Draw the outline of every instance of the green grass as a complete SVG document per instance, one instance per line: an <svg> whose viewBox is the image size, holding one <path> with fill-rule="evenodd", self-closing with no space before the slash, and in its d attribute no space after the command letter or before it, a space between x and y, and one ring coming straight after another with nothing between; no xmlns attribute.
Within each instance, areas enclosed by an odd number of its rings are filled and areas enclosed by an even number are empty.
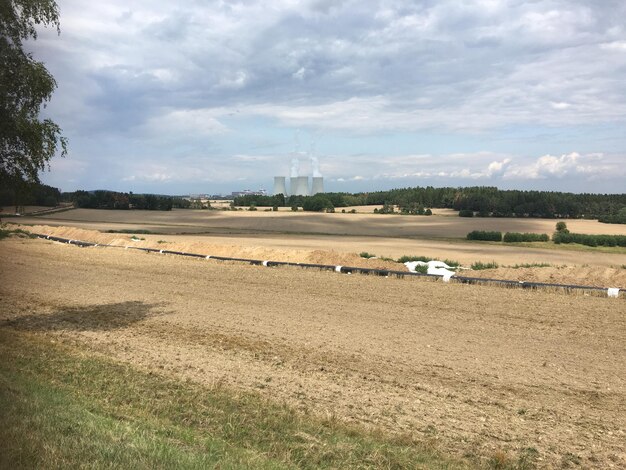
<svg viewBox="0 0 626 470"><path fill-rule="evenodd" d="M515 269L524 268L535 268L552 267L553 265L549 263L523 263L521 264L516 264L508 267Z"/></svg>
<svg viewBox="0 0 626 470"><path fill-rule="evenodd" d="M368 259L377 257L375 256L377 255L370 253L366 252L362 252L358 254L360 257Z"/></svg>
<svg viewBox="0 0 626 470"><path fill-rule="evenodd" d="M219 387L210 388L149 373L51 341L48 337L0 328L0 467L91 468L412 468L451 469L473 467L476 463L446 459L429 446L409 435L394 436L345 425L332 417L326 420L299 413L288 407L269 402L256 395L232 391Z"/></svg>
<svg viewBox="0 0 626 470"><path fill-rule="evenodd" d="M21 229L8 229L3 225L0 229L0 240L11 236L15 236L23 238L37 238L37 236L25 230Z"/></svg>
<svg viewBox="0 0 626 470"><path fill-rule="evenodd" d="M471 266L471 269L476 270L478 270L495 269L499 267L498 263L494 261L485 263L480 261L476 261L478 262L474 262Z"/></svg>

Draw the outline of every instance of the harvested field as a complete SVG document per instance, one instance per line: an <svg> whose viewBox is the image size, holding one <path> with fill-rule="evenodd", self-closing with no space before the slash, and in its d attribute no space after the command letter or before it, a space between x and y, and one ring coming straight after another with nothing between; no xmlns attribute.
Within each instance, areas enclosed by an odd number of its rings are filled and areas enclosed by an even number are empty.
<svg viewBox="0 0 626 470"><path fill-rule="evenodd" d="M626 466L626 373L626 313L623 300L439 283L418 280L348 276L287 268L273 269L100 248L80 248L41 240L9 239L0 242L0 328L50 337L149 370L162 371L174 377L256 393L306 412L383 429L386 433L411 433L455 456L516 456L531 448L540 467L558 467L578 463L581 467L618 468Z"/></svg>
<svg viewBox="0 0 626 470"><path fill-rule="evenodd" d="M240 233L279 233L322 234L402 238L464 238L471 230L489 230L542 233L552 234L556 221L547 219L524 219L466 218L443 216L413 216L337 213L331 214L292 212L173 210L168 212L146 211L115 211L84 209L76 209L71 211L34 218L24 218L22 223L44 223L50 225L72 225L99 230L122 228L141 228L162 233L226 233L234 231ZM566 220L570 232L593 234L626 234L626 226L617 224L601 224L595 220Z"/></svg>
<svg viewBox="0 0 626 470"><path fill-rule="evenodd" d="M437 259L454 259L469 267L475 261L495 261L502 265L512 266L524 263L550 263L551 267L511 269L503 268L480 271L461 271L461 275L525 281L586 285L600 287L626 287L626 270L620 266L626 263L626 254L537 249L502 245L462 243L445 241L421 241L374 237L300 236L279 236L261 235L255 236L157 235L141 234L133 241L130 234L106 233L74 227L34 225L20 228L43 234L104 244L164 249L209 255L264 260L338 265L399 270L406 270L402 264L378 259L364 259L357 255L361 252L370 252L386 258L397 259L404 255L427 255Z"/></svg>

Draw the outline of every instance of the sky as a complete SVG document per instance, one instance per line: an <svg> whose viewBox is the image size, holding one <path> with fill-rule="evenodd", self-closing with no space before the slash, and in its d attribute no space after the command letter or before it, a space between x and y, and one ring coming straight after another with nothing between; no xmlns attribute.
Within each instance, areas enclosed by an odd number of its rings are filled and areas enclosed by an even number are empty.
<svg viewBox="0 0 626 470"><path fill-rule="evenodd" d="M59 0L61 35L53 28L41 28L38 38L26 46L54 75L59 86L42 114L58 122L69 141L68 157L54 158L41 180L63 190L104 189L165 194L218 193L264 188L271 192L275 175L290 176L293 158L298 158L300 175L312 174L311 156L316 157L328 191L368 191L411 186L487 186L579 192L626 193L626 2L619 0L342 1L338 0L207 1L109 0L102 2Z"/></svg>

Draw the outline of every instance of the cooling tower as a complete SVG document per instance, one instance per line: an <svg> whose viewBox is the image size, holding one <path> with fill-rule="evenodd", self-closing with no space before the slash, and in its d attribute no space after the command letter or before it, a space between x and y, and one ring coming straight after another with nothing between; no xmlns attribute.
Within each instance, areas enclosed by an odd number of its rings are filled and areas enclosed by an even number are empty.
<svg viewBox="0 0 626 470"><path fill-rule="evenodd" d="M312 179L312 182L311 195L313 195L324 192L323 179L323 177L314 176Z"/></svg>
<svg viewBox="0 0 626 470"><path fill-rule="evenodd" d="M290 179L290 183L289 196L296 195L297 185L298 177L291 176Z"/></svg>
<svg viewBox="0 0 626 470"><path fill-rule="evenodd" d="M282 194L287 197L286 182L286 177L276 176L274 178L274 189L273 194L275 195Z"/></svg>
<svg viewBox="0 0 626 470"><path fill-rule="evenodd" d="M292 195L305 196L309 196L309 191L308 176L300 176L295 178L291 178L292 191Z"/></svg>

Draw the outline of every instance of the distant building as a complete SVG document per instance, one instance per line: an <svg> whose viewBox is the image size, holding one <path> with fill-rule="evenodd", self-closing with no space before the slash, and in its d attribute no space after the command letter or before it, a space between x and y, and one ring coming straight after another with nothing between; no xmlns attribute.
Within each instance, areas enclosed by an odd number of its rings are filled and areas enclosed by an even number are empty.
<svg viewBox="0 0 626 470"><path fill-rule="evenodd" d="M240 191L232 192L231 197L236 197L250 195L266 196L268 192L264 189L260 189L256 191L253 191L249 189L244 189L246 190Z"/></svg>

